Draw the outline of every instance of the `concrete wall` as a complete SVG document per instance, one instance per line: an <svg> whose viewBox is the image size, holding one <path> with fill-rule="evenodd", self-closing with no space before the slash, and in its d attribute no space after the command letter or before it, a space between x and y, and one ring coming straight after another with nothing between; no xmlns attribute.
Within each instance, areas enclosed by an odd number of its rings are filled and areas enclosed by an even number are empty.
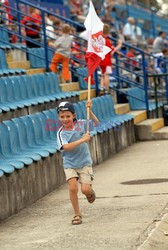
<svg viewBox="0 0 168 250"><path fill-rule="evenodd" d="M42 197L57 188L62 184L65 183L65 178L63 169L62 165L62 161L61 154L58 152L50 156L23 168L23 169L15 171L15 172L9 175L5 175L0 178L0 222L5 219L12 215L18 213L22 209L27 206L35 202ZM133 121L129 121L124 124L120 127L116 129L112 129L100 134L93 136L89 144L94 166L107 159L130 145L135 141L134 136L134 128Z"/></svg>

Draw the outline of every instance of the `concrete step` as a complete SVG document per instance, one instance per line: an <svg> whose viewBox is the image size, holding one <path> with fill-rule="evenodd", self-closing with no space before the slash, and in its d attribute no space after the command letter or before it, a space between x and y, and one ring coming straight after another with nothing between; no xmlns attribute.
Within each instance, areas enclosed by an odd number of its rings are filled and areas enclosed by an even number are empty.
<svg viewBox="0 0 168 250"><path fill-rule="evenodd" d="M123 104L115 104L114 107L116 114L125 114L129 112L130 110L129 104L127 103Z"/></svg>
<svg viewBox="0 0 168 250"><path fill-rule="evenodd" d="M157 140L168 140L168 126L166 126L162 128L157 130L157 131L154 132L154 139Z"/></svg>
<svg viewBox="0 0 168 250"><path fill-rule="evenodd" d="M8 53L7 55L6 53L6 59L7 63L15 61L13 59L13 57L12 53Z"/></svg>
<svg viewBox="0 0 168 250"><path fill-rule="evenodd" d="M83 90L79 92L81 93L80 94L79 99L80 101L85 100L87 100L88 96L88 90ZM91 94L90 92L91 98L96 97L96 93L95 89L91 89Z"/></svg>
<svg viewBox="0 0 168 250"><path fill-rule="evenodd" d="M140 110L136 111L131 111L127 113L130 114L134 116L134 124L137 124L147 119L147 112L144 110Z"/></svg>
<svg viewBox="0 0 168 250"><path fill-rule="evenodd" d="M135 125L135 133L136 139L141 141L150 140L154 139L154 132L159 129L164 127L164 119L162 118L159 118L155 119L148 119L139 123Z"/></svg>
<svg viewBox="0 0 168 250"><path fill-rule="evenodd" d="M79 85L79 83L77 82L70 82L72 83L68 83L60 84L60 86L62 90L62 91L66 92L73 91L79 91L80 90Z"/></svg>
<svg viewBox="0 0 168 250"><path fill-rule="evenodd" d="M26 72L27 75L36 74L45 73L46 72L45 68L39 68L35 69L28 69Z"/></svg>
<svg viewBox="0 0 168 250"><path fill-rule="evenodd" d="M16 62L10 62L8 63L8 67L13 69L18 68L26 69L30 69L30 61L18 61Z"/></svg>
<svg viewBox="0 0 168 250"><path fill-rule="evenodd" d="M14 62L25 61L27 61L27 57L26 52L19 49L12 49L11 52L13 59Z"/></svg>

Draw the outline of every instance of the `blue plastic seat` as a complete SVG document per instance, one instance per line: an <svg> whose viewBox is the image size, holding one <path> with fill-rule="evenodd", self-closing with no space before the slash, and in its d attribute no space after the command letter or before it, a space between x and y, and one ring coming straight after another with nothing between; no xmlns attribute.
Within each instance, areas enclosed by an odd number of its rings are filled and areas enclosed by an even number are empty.
<svg viewBox="0 0 168 250"><path fill-rule="evenodd" d="M44 113L46 117L46 119L50 120L52 123L52 129L49 129L49 135L51 140L54 141L52 140L56 141L57 135L57 133L59 129L61 126L61 125L58 119L58 115L57 117L52 111L51 113L51 109L49 110L44 111L41 113Z"/></svg>
<svg viewBox="0 0 168 250"><path fill-rule="evenodd" d="M47 97L46 96L44 91L44 87L40 81L39 76L40 75L31 75L30 78L31 78L34 89L35 89L38 100L42 100L44 102L48 102L51 100Z"/></svg>
<svg viewBox="0 0 168 250"><path fill-rule="evenodd" d="M50 154L49 153L40 149L35 145L32 142L31 136L32 138L32 136L27 127L23 119L19 118L15 118L11 120L15 123L15 124L17 128L19 135L20 147L21 145L22 150L28 152L32 153L32 157L39 155L41 157L46 157Z"/></svg>
<svg viewBox="0 0 168 250"><path fill-rule="evenodd" d="M8 130L5 125L1 123L0 126L0 165L6 164L6 165L10 166L10 165L18 169L23 168L24 164L23 161L18 159L19 158L14 156L16 155L12 155L10 144L10 141L9 134Z"/></svg>
<svg viewBox="0 0 168 250"><path fill-rule="evenodd" d="M132 110L146 110L145 95L145 91L143 89L137 88L131 88L126 91L126 92L128 95L128 99L131 111ZM156 104L154 103L150 103L149 101L149 110L151 111L156 109ZM158 104L158 107L162 107L163 105L160 101ZM137 98L134 98L135 97Z"/></svg>
<svg viewBox="0 0 168 250"><path fill-rule="evenodd" d="M25 75L23 75L19 77L20 80L22 85L21 88L21 95L22 93L23 97L27 97L28 101L30 101L32 105L37 105L38 103L38 101L36 99L35 93L33 89L32 82L29 76Z"/></svg>
<svg viewBox="0 0 168 250"><path fill-rule="evenodd" d="M53 139L51 135L50 130L56 130L57 126L56 123L57 125L57 118L52 121L46 118L48 117L42 112L38 112L40 113L36 113L37 117L41 123L42 127L43 136L45 141L56 147L57 143L56 142L56 138Z"/></svg>
<svg viewBox="0 0 168 250"><path fill-rule="evenodd" d="M88 69L86 68L77 68L77 70L76 70L78 74L78 79L80 87L80 89L88 89L88 83L83 79L86 78L88 75ZM91 88L95 89L95 84L94 84L90 86L92 87Z"/></svg>
<svg viewBox="0 0 168 250"><path fill-rule="evenodd" d="M27 147L23 148L21 146L22 139L23 133L22 135L18 132L22 132L18 130L16 125L13 120L9 121L5 121L3 122L8 129L10 135L11 149L13 153L18 155L21 156L27 157L33 159L31 160L37 161L41 159L41 156L39 154L35 154L32 152L31 152L24 150ZM24 141L25 137L25 135L23 139Z"/></svg>
<svg viewBox="0 0 168 250"><path fill-rule="evenodd" d="M49 155L49 151L45 149L45 146L37 142L36 138L35 129L32 121L29 116L23 116L19 118L23 121L26 128L27 137L28 139L28 143L30 147L35 149L36 151L38 148L38 152L39 152L41 156L46 157L50 156Z"/></svg>
<svg viewBox="0 0 168 250"><path fill-rule="evenodd" d="M32 121L34 127L35 135L36 142L40 145L44 146L44 149L48 151L49 153L53 154L57 151L55 146L50 144L52 142L47 139L46 138L44 134L45 134L45 129L46 127L43 128L42 125L43 125L39 119L38 118L37 114L32 114L34 115L29 115L29 117Z"/></svg>

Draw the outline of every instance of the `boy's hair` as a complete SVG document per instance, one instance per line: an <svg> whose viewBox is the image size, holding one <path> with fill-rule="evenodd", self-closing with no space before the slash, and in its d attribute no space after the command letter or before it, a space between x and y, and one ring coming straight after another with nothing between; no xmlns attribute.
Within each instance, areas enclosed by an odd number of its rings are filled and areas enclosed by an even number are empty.
<svg viewBox="0 0 168 250"><path fill-rule="evenodd" d="M58 107L57 109L58 115L60 111L69 111L74 114L75 114L75 110L73 106L70 102L61 102Z"/></svg>
<svg viewBox="0 0 168 250"><path fill-rule="evenodd" d="M69 34L71 29L69 24L64 24L62 27L62 32L66 34Z"/></svg>
<svg viewBox="0 0 168 250"><path fill-rule="evenodd" d="M103 29L103 33L104 35L108 35L110 32L110 26L108 24L104 24Z"/></svg>

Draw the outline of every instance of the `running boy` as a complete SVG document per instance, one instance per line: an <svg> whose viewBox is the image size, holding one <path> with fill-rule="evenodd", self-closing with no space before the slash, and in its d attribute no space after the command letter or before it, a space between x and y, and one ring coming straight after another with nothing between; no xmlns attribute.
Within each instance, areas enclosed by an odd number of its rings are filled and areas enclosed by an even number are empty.
<svg viewBox="0 0 168 250"><path fill-rule="evenodd" d="M93 203L95 199L95 193L92 187L93 174L92 165L92 161L87 142L89 142L90 138L90 133L86 130L87 120L76 120L75 110L72 104L68 102L61 102L57 108L59 120L61 121L62 125L57 134L57 138L58 148L62 153L63 159L63 164L67 182L68 182L69 192L71 203L74 210L74 216L72 221L72 225L77 225L82 223L82 218L79 207L78 196L77 197L78 189L78 179L81 186L81 191L86 197L89 203ZM90 110L90 116L93 120L95 125L97 126L98 120L94 114ZM86 107L91 107L91 101L88 101Z"/></svg>
<svg viewBox="0 0 168 250"><path fill-rule="evenodd" d="M51 71L56 73L57 71L58 62L62 64L62 75L64 79L66 82L70 82L70 78L69 63L71 51L71 46L73 38L69 33L70 33L71 29L69 25L68 24L64 24L62 28L62 36L61 36L55 41L54 46L56 50L56 51L53 57L50 65L50 69Z"/></svg>
<svg viewBox="0 0 168 250"><path fill-rule="evenodd" d="M114 47L111 42L107 37L110 33L110 26L108 24L104 24L103 31L103 36L105 40L105 45L110 48L111 48L111 51L107 54L106 54L105 58L101 61L100 66L102 75L101 78L101 84L100 82L101 88L100 95L105 93L107 94L109 90L109 74L113 73L112 72L112 68L111 55L112 53L112 55L120 49L122 45L122 41L120 40L118 40L118 44L117 47Z"/></svg>

